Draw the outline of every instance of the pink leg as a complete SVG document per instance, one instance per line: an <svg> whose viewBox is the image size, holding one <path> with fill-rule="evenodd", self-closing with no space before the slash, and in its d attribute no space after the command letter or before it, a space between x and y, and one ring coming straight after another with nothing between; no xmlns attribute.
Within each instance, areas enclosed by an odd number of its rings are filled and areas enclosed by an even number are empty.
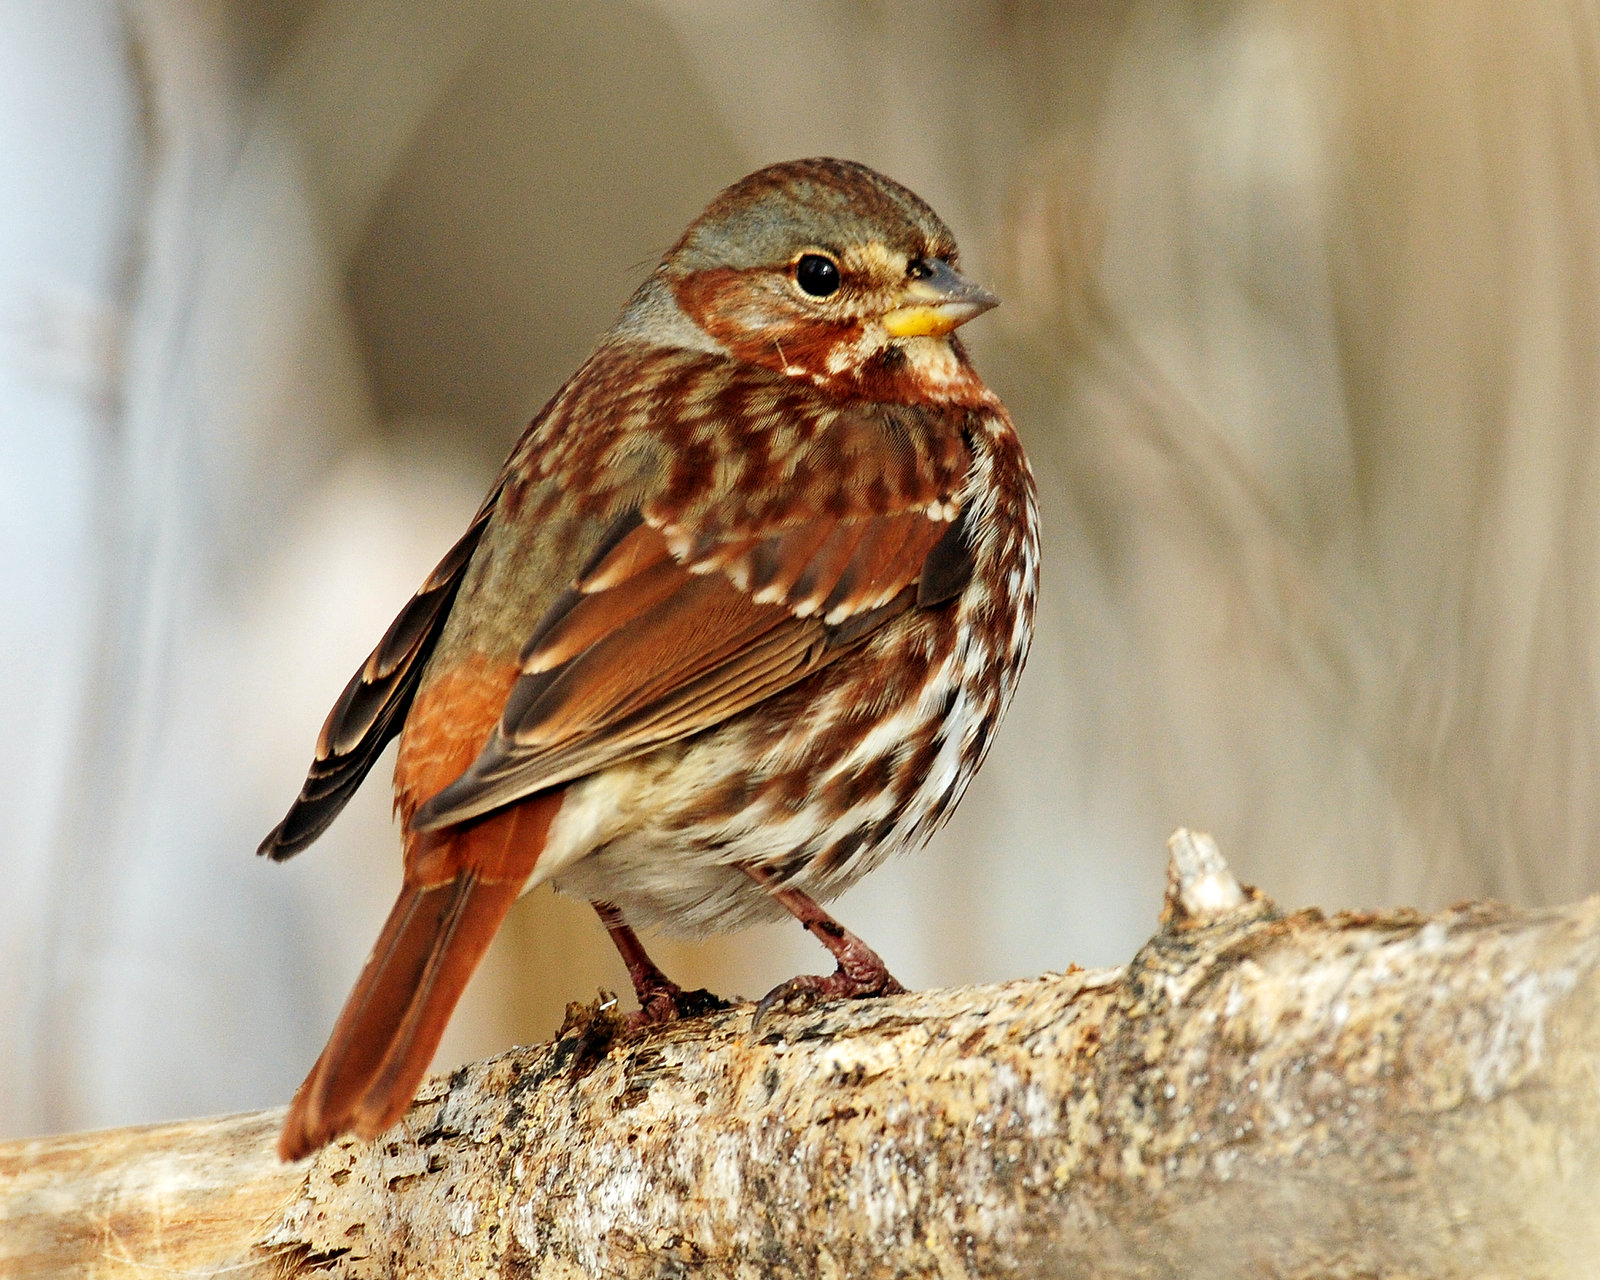
<svg viewBox="0 0 1600 1280"><path fill-rule="evenodd" d="M709 1012L726 1006L719 998L704 989L686 991L670 980L648 955L638 937L614 905L595 900L592 905L606 928L626 967L640 1006L629 1022L636 1027L668 1022Z"/></svg>
<svg viewBox="0 0 1600 1280"><path fill-rule="evenodd" d="M906 989L890 974L881 958L862 940L831 917L812 898L797 889L780 887L774 873L750 864L741 864L741 869L765 889L829 950L837 962L837 970L831 975L800 975L777 986L758 1003L753 1020L758 1027L772 1008L798 1000L808 1004L819 999L861 997L901 993Z"/></svg>

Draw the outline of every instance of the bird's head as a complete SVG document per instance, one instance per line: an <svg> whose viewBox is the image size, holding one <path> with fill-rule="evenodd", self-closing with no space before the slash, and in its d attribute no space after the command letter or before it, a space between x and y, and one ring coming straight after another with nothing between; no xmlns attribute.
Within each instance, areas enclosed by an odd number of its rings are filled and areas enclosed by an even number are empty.
<svg viewBox="0 0 1600 1280"><path fill-rule="evenodd" d="M955 241L944 222L917 195L863 165L831 158L783 162L755 172L718 195L667 255L654 278L666 286L684 316L729 354L841 394L900 400L962 400L982 391L953 330L998 303L994 295L959 274Z"/></svg>

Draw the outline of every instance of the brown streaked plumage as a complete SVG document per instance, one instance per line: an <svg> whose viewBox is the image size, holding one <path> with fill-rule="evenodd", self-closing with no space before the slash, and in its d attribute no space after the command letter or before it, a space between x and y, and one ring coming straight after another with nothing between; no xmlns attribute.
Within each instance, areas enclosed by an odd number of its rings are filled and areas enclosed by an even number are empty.
<svg viewBox="0 0 1600 1280"><path fill-rule="evenodd" d="M372 1138L403 1114L463 988L516 895L543 881L592 901L625 960L647 1022L698 1007L648 960L633 925L696 933L793 913L837 958L836 972L785 983L761 1007L794 996L873 994L900 989L876 955L818 907L895 851L926 839L960 798L1014 689L1030 637L1038 548L1032 479L1005 410L974 372L952 330L995 301L955 272L955 242L933 212L906 189L849 161L813 160L770 166L721 193L663 260L592 355L528 428L471 527L400 616L330 713L302 794L260 851L284 859L311 842L337 814L390 736L402 735L395 782L407 866L402 894L322 1054L289 1109L279 1153L295 1159L348 1130Z"/></svg>

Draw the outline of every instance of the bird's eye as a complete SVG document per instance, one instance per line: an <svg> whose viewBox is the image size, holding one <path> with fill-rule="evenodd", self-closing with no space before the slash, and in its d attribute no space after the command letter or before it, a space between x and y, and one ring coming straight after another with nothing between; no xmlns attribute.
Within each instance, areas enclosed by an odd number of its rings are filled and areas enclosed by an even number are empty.
<svg viewBox="0 0 1600 1280"><path fill-rule="evenodd" d="M907 267L907 276L914 280L928 279L933 273L933 268L924 258L918 257L909 261Z"/></svg>
<svg viewBox="0 0 1600 1280"><path fill-rule="evenodd" d="M809 295L820 298L829 296L839 289L841 282L839 268L832 259L820 254L803 254L795 264L794 273L796 282L803 291Z"/></svg>

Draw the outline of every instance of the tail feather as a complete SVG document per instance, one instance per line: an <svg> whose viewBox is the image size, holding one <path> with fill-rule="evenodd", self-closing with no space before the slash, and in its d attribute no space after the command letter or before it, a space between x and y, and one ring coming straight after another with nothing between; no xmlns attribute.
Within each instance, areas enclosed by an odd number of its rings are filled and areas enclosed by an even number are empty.
<svg viewBox="0 0 1600 1280"><path fill-rule="evenodd" d="M436 1050L452 1012L536 862L554 807L535 803L501 813L481 824L425 835L426 859L411 859L410 873L425 865L430 871L455 870L451 877L426 884L409 877L323 1051L290 1105L277 1148L283 1160L298 1160L348 1130L371 1140L403 1116Z"/></svg>

